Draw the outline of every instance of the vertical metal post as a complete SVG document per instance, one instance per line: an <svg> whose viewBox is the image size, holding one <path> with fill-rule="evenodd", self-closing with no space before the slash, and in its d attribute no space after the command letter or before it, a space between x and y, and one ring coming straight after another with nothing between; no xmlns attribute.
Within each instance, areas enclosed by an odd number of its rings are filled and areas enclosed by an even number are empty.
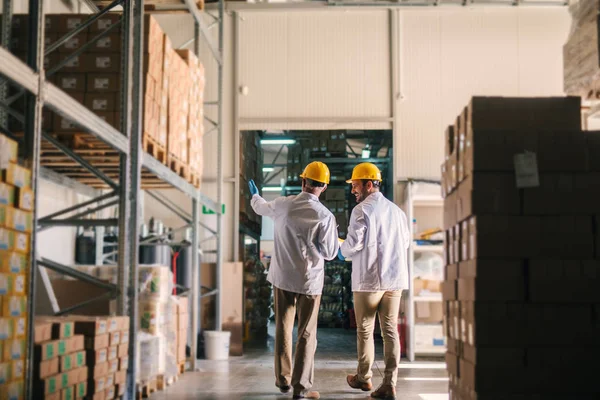
<svg viewBox="0 0 600 400"><path fill-rule="evenodd" d="M96 226L95 229L95 265L104 265L104 260L103 256L104 252L104 240L105 226Z"/></svg>
<svg viewBox="0 0 600 400"><path fill-rule="evenodd" d="M223 200L223 170L222 166L223 160L223 84L223 76L224 54L223 50L224 34L224 0L219 0L218 7L219 11L218 16L219 20L218 43L219 53L221 57L221 62L217 62L218 74L218 102L217 133L218 137L217 142L217 207L221 208ZM222 299L222 290L223 244L223 216L222 209L216 214L217 222L217 236L216 240L217 244L216 281L217 296L215 301L216 307L215 319L216 323L216 330L220 331L222 327L222 309L221 305Z"/></svg>
<svg viewBox="0 0 600 400"><path fill-rule="evenodd" d="M43 61L44 26L44 0L29 0L30 30L27 63L32 69L39 74L39 80L38 93L27 94L26 108L24 152L32 171L32 187L34 199L33 219L34 223L31 235L29 257L29 278L28 292L29 296L28 309L27 341L28 349L28 362L26 366L26 392L27 398L33 398L34 358L34 324L37 274L36 251L37 219L38 215L39 195L38 186L40 167L40 158L44 78Z"/></svg>
<svg viewBox="0 0 600 400"><path fill-rule="evenodd" d="M200 297L201 293L200 276L199 243L199 211L200 204L197 199L192 199L192 228L191 249L190 253L192 258L192 284L190 296L190 302L192 313L192 323L191 330L192 334L191 343L191 370L195 372L197 361L198 339L200 323L200 319L201 301Z"/></svg>
<svg viewBox="0 0 600 400"><path fill-rule="evenodd" d="M126 398L134 400L136 389L135 385L137 350L137 326L138 312L137 308L138 296L138 279L139 213L138 196L140 192L141 166L141 119L143 48L143 0L134 0L123 3L123 62L122 125L123 133L128 136L129 147L128 154L124 154L121 158L119 230L119 272L118 279L120 294L118 304L119 315L128 315L130 319L130 331L128 377L126 391Z"/></svg>
<svg viewBox="0 0 600 400"><path fill-rule="evenodd" d="M407 187L408 199L407 203L408 219L409 225L410 243L408 255L409 273L409 290L407 312L407 323L408 327L407 331L408 337L406 342L408 347L407 354L409 361L413 362L415 359L415 317L414 313L415 309L413 280L414 274L414 242L413 240L414 234L412 221L414 217L413 188L411 181L407 181Z"/></svg>
<svg viewBox="0 0 600 400"><path fill-rule="evenodd" d="M240 180L239 176L240 166L239 156L240 152L240 133L238 120L239 116L239 93L238 91L240 79L240 72L237 66L239 61L239 45L240 41L239 22L239 17L238 13L234 11L232 15L233 29L233 43L234 49L233 53L234 61L233 59L234 82L232 94L234 99L233 114L234 146L234 193L241 193L240 188ZM239 230L240 220L240 207L239 196L234 196L234 210L233 238L234 248L233 261L237 262L241 260L240 251L240 234Z"/></svg>
<svg viewBox="0 0 600 400"><path fill-rule="evenodd" d="M0 33L0 45L4 48L10 50L11 34L12 25L13 7L12 0L3 0L2 19L2 29ZM7 81L3 79L0 83L0 102L5 102L8 94L8 85ZM0 126L8 128L8 114L4 109L0 109Z"/></svg>

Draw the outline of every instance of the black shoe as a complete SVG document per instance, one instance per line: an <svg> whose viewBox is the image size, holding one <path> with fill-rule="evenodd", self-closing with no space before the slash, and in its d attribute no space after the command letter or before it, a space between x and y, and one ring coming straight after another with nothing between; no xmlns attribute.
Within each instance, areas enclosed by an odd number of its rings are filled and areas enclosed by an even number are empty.
<svg viewBox="0 0 600 400"><path fill-rule="evenodd" d="M291 387L290 385L286 385L284 386L280 386L279 388L281 393L286 394L287 394L291 391Z"/></svg>

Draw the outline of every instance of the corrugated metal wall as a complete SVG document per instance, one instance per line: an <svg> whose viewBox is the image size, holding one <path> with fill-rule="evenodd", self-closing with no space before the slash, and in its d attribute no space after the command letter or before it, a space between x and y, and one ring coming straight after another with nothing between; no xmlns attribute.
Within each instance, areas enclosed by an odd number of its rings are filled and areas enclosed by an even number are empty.
<svg viewBox="0 0 600 400"><path fill-rule="evenodd" d="M402 97L398 104L399 123L395 137L395 160L397 176L439 178L443 152L443 135L445 127L452 123L472 95L531 96L543 96L562 95L562 45L566 39L571 20L566 8L513 8L487 8L442 10L400 10L400 77L399 84Z"/></svg>
<svg viewBox="0 0 600 400"><path fill-rule="evenodd" d="M363 127L390 128L391 106L390 96L391 78L390 57L389 12L385 10L336 10L273 12L240 12L239 25L239 85L248 87L248 94L240 96L239 111L241 127L247 129L261 129L270 128L289 129Z"/></svg>

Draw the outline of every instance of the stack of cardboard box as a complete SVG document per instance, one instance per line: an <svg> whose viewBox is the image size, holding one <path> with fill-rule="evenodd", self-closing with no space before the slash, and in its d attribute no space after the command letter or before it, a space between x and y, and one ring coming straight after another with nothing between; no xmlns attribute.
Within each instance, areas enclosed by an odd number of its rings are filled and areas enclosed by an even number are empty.
<svg viewBox="0 0 600 400"><path fill-rule="evenodd" d="M73 322L64 319L50 318L36 318L34 329L34 353L33 398L58 400L67 399L82 399L86 397L88 392L87 383L89 370L86 364L86 357L84 337L75 333Z"/></svg>
<svg viewBox="0 0 600 400"><path fill-rule="evenodd" d="M186 361L186 350L188 335L189 325L189 321L190 317L188 307L188 297L177 297L177 361L178 365L184 364Z"/></svg>
<svg viewBox="0 0 600 400"><path fill-rule="evenodd" d="M24 364L26 359L26 339L28 330L27 317L29 256L33 218L34 201L31 186L31 171L17 164L18 143L0 134L0 309L0 360L0 398L22 398Z"/></svg>
<svg viewBox="0 0 600 400"><path fill-rule="evenodd" d="M595 339L600 331L599 309L600 294L592 288L600 282L598 215L600 211L600 169L593 153L599 149L598 133L580 131L580 98L549 98L523 99L475 97L447 133L447 159L442 167L445 200L444 209L446 271L443 286L445 328L448 339L447 366L450 376L451 399L534 398L567 398L578 392L596 396L600 393L591 372L586 366L600 355L600 347Z"/></svg>
<svg viewBox="0 0 600 400"><path fill-rule="evenodd" d="M169 157L175 158L178 161L187 164L188 159L187 142L187 126L190 109L189 96L191 84L191 78L190 67L181 57L177 52L173 52L171 60L169 82L168 129L168 147Z"/></svg>

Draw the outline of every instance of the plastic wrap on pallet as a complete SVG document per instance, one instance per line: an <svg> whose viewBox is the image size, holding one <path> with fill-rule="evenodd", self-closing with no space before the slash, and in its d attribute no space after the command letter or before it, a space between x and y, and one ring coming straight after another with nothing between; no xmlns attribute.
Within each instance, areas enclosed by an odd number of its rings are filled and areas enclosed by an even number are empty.
<svg viewBox="0 0 600 400"><path fill-rule="evenodd" d="M139 283L140 295L157 299L162 302L169 302L173 289L173 275L170 267L161 265L139 265Z"/></svg>
<svg viewBox="0 0 600 400"><path fill-rule="evenodd" d="M137 338L137 371L136 382L143 384L156 377L159 373L160 345L160 337L151 335L144 332L139 332Z"/></svg>

